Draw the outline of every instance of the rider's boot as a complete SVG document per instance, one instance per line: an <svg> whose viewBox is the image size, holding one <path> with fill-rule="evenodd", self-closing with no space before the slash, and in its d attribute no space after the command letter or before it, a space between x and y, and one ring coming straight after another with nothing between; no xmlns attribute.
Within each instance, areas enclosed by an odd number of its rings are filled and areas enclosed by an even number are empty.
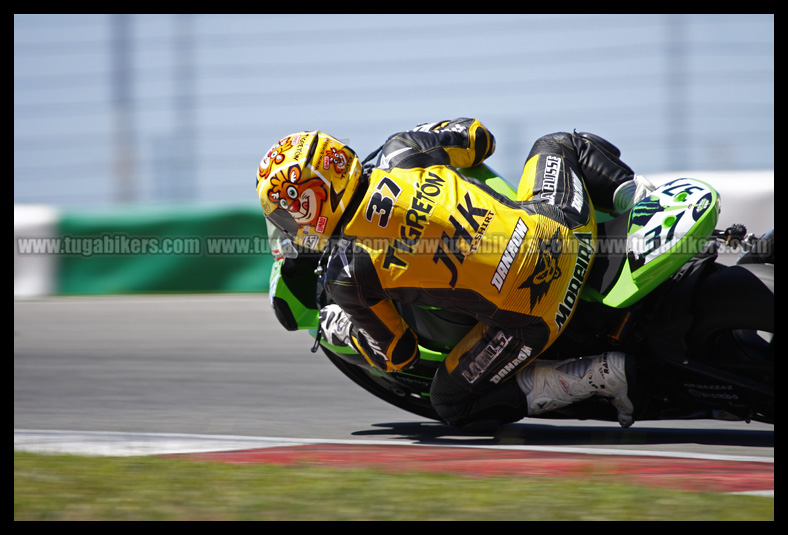
<svg viewBox="0 0 788 535"><path fill-rule="evenodd" d="M519 387L526 396L529 416L535 416L561 408L586 399L594 395L611 398L611 403L617 410L619 423L623 427L629 427L634 421L633 415L634 409L627 392L628 388L625 368L626 354L619 352L608 352L601 355L567 360L553 363L537 361L517 374L517 380Z"/></svg>

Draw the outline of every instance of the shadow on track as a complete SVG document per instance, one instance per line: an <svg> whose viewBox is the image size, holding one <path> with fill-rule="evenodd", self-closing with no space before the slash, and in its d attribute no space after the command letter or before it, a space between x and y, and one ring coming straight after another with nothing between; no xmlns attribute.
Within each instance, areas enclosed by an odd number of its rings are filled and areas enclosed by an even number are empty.
<svg viewBox="0 0 788 535"><path fill-rule="evenodd" d="M517 423L498 427L481 425L473 428L455 428L436 422L400 422L372 424L375 429L354 432L353 436L399 438L423 444L438 445L460 445L567 446L590 445L594 446L637 445L667 445L694 444L712 446L736 446L756 448L774 448L774 431L761 429L675 429L656 427L648 427L645 423L638 427L623 429L612 426L568 426L528 423Z"/></svg>

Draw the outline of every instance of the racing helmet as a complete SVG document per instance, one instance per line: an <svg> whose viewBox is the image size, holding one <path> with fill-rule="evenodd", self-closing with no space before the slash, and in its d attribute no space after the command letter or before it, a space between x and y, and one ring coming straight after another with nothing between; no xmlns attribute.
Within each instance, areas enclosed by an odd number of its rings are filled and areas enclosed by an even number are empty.
<svg viewBox="0 0 788 535"><path fill-rule="evenodd" d="M327 245L351 199L361 183L362 165L355 152L334 137L318 131L303 131L288 136L275 143L261 161L257 176L257 192L267 220L295 244L307 249L320 252Z"/></svg>

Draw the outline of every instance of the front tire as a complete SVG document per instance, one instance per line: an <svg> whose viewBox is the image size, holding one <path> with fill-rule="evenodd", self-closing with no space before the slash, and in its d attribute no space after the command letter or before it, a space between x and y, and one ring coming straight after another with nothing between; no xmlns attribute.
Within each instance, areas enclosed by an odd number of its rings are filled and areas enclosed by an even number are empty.
<svg viewBox="0 0 788 535"><path fill-rule="evenodd" d="M367 365L353 363L322 346L323 351L332 363L346 376L363 389L382 400L403 410L422 417L434 420L442 421L433 408L428 395L429 389L429 380L414 377L409 383L405 381L403 376L402 384L385 374Z"/></svg>

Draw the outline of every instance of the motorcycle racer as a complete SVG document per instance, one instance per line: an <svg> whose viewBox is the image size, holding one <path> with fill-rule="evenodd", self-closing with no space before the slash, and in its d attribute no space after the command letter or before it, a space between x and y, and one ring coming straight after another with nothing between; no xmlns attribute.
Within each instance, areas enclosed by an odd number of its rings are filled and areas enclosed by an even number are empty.
<svg viewBox="0 0 788 535"><path fill-rule="evenodd" d="M626 356L617 352L557 363L533 363L557 338L574 313L577 296L589 273L596 251L595 209L616 213L629 209L652 188L620 160L618 148L595 134L559 132L538 138L526 161L515 201L511 200L458 170L478 165L495 152L495 137L477 119L461 118L424 125L391 136L378 151L376 164L365 167L351 148L321 131L300 132L283 138L267 152L258 169L257 191L268 221L300 248L327 254L326 287L334 302L320 310L321 331L334 345L352 345L373 365L390 374L407 370L419 356L417 336L398 312L396 303L411 303L461 312L479 321L437 370L430 395L435 411L450 424L462 425L479 420L513 421L596 395L610 397L623 426L632 423L633 406L627 394Z"/></svg>

